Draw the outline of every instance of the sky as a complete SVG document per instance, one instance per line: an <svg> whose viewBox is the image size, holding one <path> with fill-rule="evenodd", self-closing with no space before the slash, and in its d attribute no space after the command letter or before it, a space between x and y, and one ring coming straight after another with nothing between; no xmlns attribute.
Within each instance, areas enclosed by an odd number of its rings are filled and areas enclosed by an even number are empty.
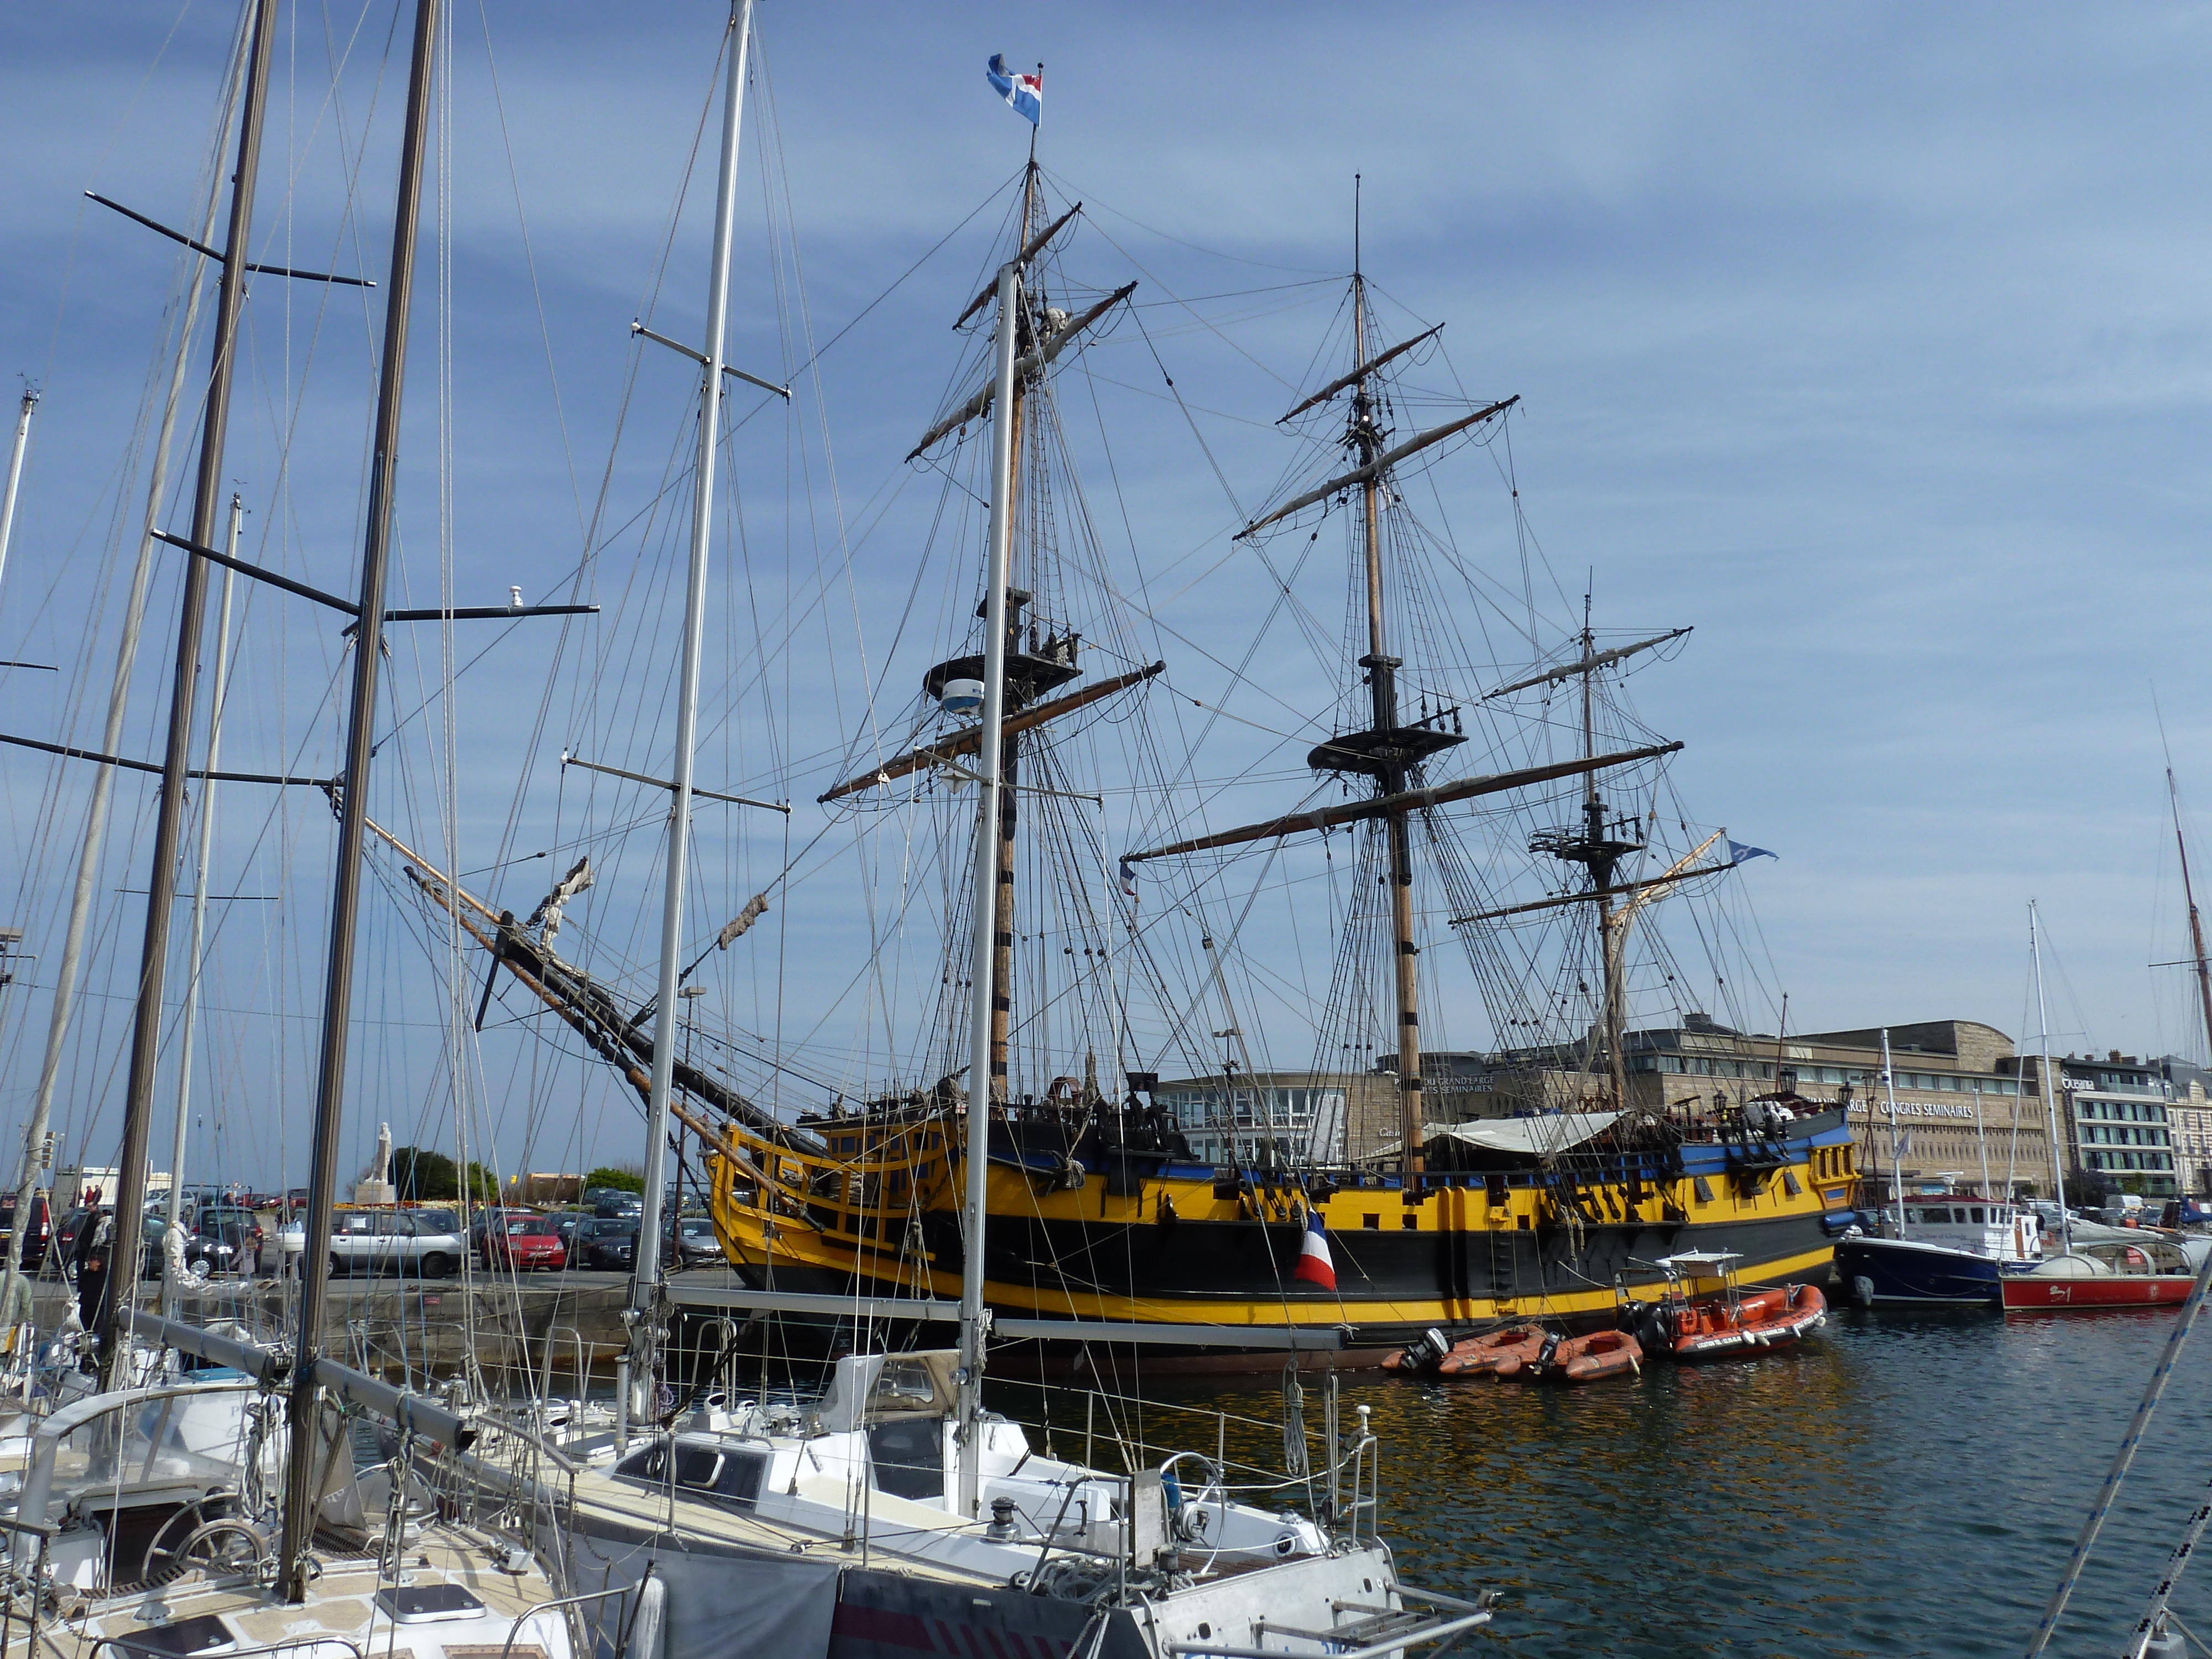
<svg viewBox="0 0 2212 1659"><path fill-rule="evenodd" d="M1617 637L1694 623L1680 654L1632 682L1642 724L1685 743L1668 778L1700 820L1775 853L1737 876L1759 963L1747 1019L1806 1030L1956 1017L2034 1040L2027 907L2040 905L2054 1048L2200 1054L2162 743L2185 814L2212 795L2202 573L2211 343L2200 301L2212 195L2200 88L2212 66L2212 11L2192 6L847 7L763 3L733 255L732 358L799 374L789 413L736 403L700 754L701 782L797 804L702 821L690 925L711 930L831 821L811 803L868 731L896 726L973 571L945 575L940 477L902 462L981 348L945 326L986 277L1029 127L994 100L981 65L993 51L1047 65L1040 155L1057 195L1085 204L1062 269L1096 289L1136 278L1144 325L1115 328L1086 358L1111 465L1085 460L1102 540L1175 593L1174 633L1155 636L1184 696L1266 725L1325 681L1284 652L1268 702L1191 642L1249 636L1261 603L1228 535L1304 462L1270 427L1310 386L1352 258L1352 177L1362 174L1361 257L1392 325L1446 325L1437 383L1522 399L1511 420L1514 478L1548 593L1551 651L1587 587ZM439 631L396 640L374 811L525 915L561 872L526 857L651 815L557 763L562 748L637 770L666 766L687 398L685 366L629 331L634 317L684 339L701 329L721 10L485 3L453 11L448 155L433 168L403 437L400 592L434 602L443 501L454 598L596 600L592 623L477 624L448 704ZM173 246L87 201L94 189L174 226L202 212L234 15L213 3L13 8L0 18L0 368L39 387L18 524L0 588L0 731L96 747L182 269ZM301 1179L320 1002L331 817L318 796L230 793L221 805L192 1158L255 1182ZM477 1078L456 1130L441 1082L453 981L472 1012L480 965L452 958L411 894L373 884L356 1025L348 1153L456 1132L507 1168L634 1156L636 1115L541 1037L495 1019L457 1063ZM257 282L225 477L242 494L247 556L342 592L356 584L382 291ZM384 280L406 18L386 1L283 9L255 229L258 258ZM870 929L854 864L819 866L770 923L776 955L715 982L701 1018L782 1036L848 1084L866 1072ZM0 1126L25 1121L50 1011L65 892L86 809L82 764L0 752L0 923L38 960L0 992ZM117 789L78 1025L56 1097L66 1150L113 1144L155 792L136 777ZM343 641L310 606L243 594L227 764L328 775ZM601 882L568 937L633 972L652 952L659 868L651 830L596 844ZM1500 574L1518 556L1494 450L1465 452L1429 473L1463 552ZM155 756L179 568L159 561L121 748ZM162 522L188 524L196 393L188 395ZM1208 776L1257 764L1267 744L1214 757ZM1277 1008L1270 1042L1298 1050L1296 1015ZM1471 1041L1480 1022L1446 1006L1440 1027Z"/></svg>

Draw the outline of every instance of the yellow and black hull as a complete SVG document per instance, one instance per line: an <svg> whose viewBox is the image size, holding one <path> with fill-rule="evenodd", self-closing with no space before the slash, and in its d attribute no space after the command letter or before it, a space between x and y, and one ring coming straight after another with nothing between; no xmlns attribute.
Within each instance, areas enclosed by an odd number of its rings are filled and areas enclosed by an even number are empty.
<svg viewBox="0 0 2212 1659"><path fill-rule="evenodd" d="M1002 1316L1220 1327L1304 1327L1346 1333L1349 1347L1397 1346L1431 1327L1456 1329L1512 1319L1591 1322L1609 1319L1621 1289L1656 1296L1664 1279L1657 1258L1689 1250L1732 1252L1745 1285L1826 1281L1852 1181L1849 1134L1824 1122L1743 1158L1726 1146L1683 1147L1675 1172L1577 1184L1569 1199L1541 1176L1432 1175L1411 1202L1396 1186L1288 1187L1218 1180L1214 1171L1170 1164L1146 1176L994 1162L989 1172L985 1299ZM728 1258L756 1285L870 1296L957 1297L965 1260L956 1208L962 1160L943 1134L915 1131L842 1160L764 1151L765 1184L716 1159L710 1207ZM1323 1219L1336 1281L1333 1291L1295 1275L1311 1208Z"/></svg>

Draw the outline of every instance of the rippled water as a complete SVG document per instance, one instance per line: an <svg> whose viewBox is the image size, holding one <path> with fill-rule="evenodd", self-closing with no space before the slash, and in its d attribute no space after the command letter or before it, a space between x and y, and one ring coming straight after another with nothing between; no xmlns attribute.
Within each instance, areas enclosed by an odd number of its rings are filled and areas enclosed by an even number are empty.
<svg viewBox="0 0 2212 1659"><path fill-rule="evenodd" d="M1384 1445L1383 1525L1409 1580L1458 1593L1498 1587L1506 1597L1491 1630L1454 1651L1579 1656L2021 1655L2170 1329L2172 1315L1875 1316L1843 1310L1816 1340L1795 1352L1699 1367L1654 1367L1641 1378L1574 1390L1482 1382L1405 1382L1368 1372L1346 1381L1344 1410L1368 1403ZM2061 1655L2117 1655L2212 1474L2212 1330L2199 1330L2176 1375L2051 1650ZM1273 1389L1153 1379L1143 1393L1273 1419L1279 1411ZM2174 1606L2188 1626L2212 1642L2212 1559L2185 1582ZM1152 1419L1147 1437L1211 1446L1203 1420ZM1252 1430L1231 1434L1231 1454L1280 1467L1281 1449ZM1061 1436L1079 1429L1081 1407L1054 1401ZM1011 1413L1034 1413L1034 1394L1002 1401ZM1318 1437L1318 1395L1305 1413Z"/></svg>

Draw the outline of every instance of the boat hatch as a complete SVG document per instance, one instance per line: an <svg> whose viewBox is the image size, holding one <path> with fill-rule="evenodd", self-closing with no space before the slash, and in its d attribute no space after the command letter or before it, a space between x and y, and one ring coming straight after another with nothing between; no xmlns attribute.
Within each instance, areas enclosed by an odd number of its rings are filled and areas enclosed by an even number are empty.
<svg viewBox="0 0 2212 1659"><path fill-rule="evenodd" d="M158 1655L171 1659L190 1659L192 1656L216 1655L236 1650L240 1642L219 1615L207 1614L146 1628L110 1644L131 1655Z"/></svg>
<svg viewBox="0 0 2212 1659"><path fill-rule="evenodd" d="M406 1626L472 1620L484 1613L484 1603L465 1586L449 1583L386 1586L376 1593L377 1606L398 1625Z"/></svg>
<svg viewBox="0 0 2212 1659"><path fill-rule="evenodd" d="M939 1419L908 1418L873 1423L867 1431L874 1488L894 1496L914 1499L939 1499L945 1496L944 1435Z"/></svg>

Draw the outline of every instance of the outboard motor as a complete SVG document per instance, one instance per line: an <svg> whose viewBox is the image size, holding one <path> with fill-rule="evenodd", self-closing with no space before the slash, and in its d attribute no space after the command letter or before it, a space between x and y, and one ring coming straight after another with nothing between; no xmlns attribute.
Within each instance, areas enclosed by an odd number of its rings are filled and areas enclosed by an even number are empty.
<svg viewBox="0 0 2212 1659"><path fill-rule="evenodd" d="M1563 1339L1559 1331L1547 1332L1542 1346L1530 1364L1530 1372L1541 1376L1552 1368L1556 1352Z"/></svg>
<svg viewBox="0 0 2212 1659"><path fill-rule="evenodd" d="M1645 1353L1655 1358L1671 1352L1674 1339L1674 1322L1666 1309L1656 1304L1631 1300L1621 1310L1616 1324L1619 1329L1634 1337Z"/></svg>
<svg viewBox="0 0 2212 1659"><path fill-rule="evenodd" d="M1431 1328L1404 1349L1400 1368L1407 1370L1425 1370L1433 1367L1449 1352L1451 1344L1441 1330Z"/></svg>

